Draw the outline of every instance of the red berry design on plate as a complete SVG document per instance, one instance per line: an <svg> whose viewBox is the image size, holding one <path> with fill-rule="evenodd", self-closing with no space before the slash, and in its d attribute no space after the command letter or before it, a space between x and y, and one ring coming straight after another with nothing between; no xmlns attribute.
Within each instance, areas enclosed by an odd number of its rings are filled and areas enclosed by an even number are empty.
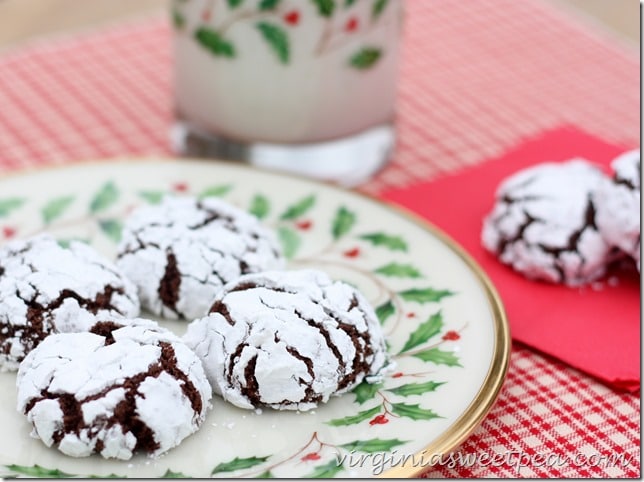
<svg viewBox="0 0 644 482"><path fill-rule="evenodd" d="M2 232L3 236L5 239L9 239L15 236L16 232L17 231L13 228L8 226L6 226L2 228Z"/></svg>
<svg viewBox="0 0 644 482"><path fill-rule="evenodd" d="M299 22L300 15L299 11L295 10L286 13L283 17L284 21L288 24L294 26L298 24Z"/></svg>
<svg viewBox="0 0 644 482"><path fill-rule="evenodd" d="M386 414L380 414L372 419L369 423L370 425L385 424L389 421L385 415Z"/></svg>
<svg viewBox="0 0 644 482"><path fill-rule="evenodd" d="M322 457L316 452L312 452L305 455L300 459L303 461L313 461L318 460Z"/></svg>
<svg viewBox="0 0 644 482"><path fill-rule="evenodd" d="M354 258L360 255L360 249L356 247L354 248L353 248L344 252L343 255L346 257L350 258Z"/></svg>
<svg viewBox="0 0 644 482"><path fill-rule="evenodd" d="M299 229L302 230L306 230L310 229L313 223L309 220L303 220L298 222L294 225Z"/></svg>
<svg viewBox="0 0 644 482"><path fill-rule="evenodd" d="M415 312L408 312L406 315L407 318L412 318L416 317L416 316Z"/></svg>
<svg viewBox="0 0 644 482"><path fill-rule="evenodd" d="M208 9L203 11L201 16L202 20L202 21L206 22L210 21L212 15L210 10Z"/></svg>
<svg viewBox="0 0 644 482"><path fill-rule="evenodd" d="M186 192L188 189L188 185L184 182L178 182L172 185L172 189L177 192Z"/></svg>
<svg viewBox="0 0 644 482"><path fill-rule="evenodd" d="M390 376L393 378L399 378L403 376L404 374L401 372L397 372Z"/></svg>
<svg viewBox="0 0 644 482"><path fill-rule="evenodd" d="M348 32L354 32L358 27L359 23L356 17L350 17L352 18L348 19L345 25L345 31Z"/></svg>
<svg viewBox="0 0 644 482"><path fill-rule="evenodd" d="M450 330L443 335L442 339L446 341L455 341L460 339L460 337L459 333L453 330Z"/></svg>

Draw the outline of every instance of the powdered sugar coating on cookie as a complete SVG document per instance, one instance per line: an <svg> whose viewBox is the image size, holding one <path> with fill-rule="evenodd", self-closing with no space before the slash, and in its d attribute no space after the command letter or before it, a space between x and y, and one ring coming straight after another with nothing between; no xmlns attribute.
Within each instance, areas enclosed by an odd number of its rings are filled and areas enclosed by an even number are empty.
<svg viewBox="0 0 644 482"><path fill-rule="evenodd" d="M282 268L284 263L276 237L253 216L217 198L168 197L159 205L141 207L134 211L127 221L119 248L118 264L137 286L142 306L154 314L173 319L182 318L191 320L206 314L216 294L224 284L243 274Z"/></svg>
<svg viewBox="0 0 644 482"><path fill-rule="evenodd" d="M597 191L597 225L604 238L612 245L631 256L636 262L639 270L640 264L640 229L641 194L640 179L641 167L639 150L634 150L625 153L616 158L611 164L615 172L613 179L604 181Z"/></svg>
<svg viewBox="0 0 644 482"><path fill-rule="evenodd" d="M593 193L605 178L601 171L584 160L576 159L563 163L544 163L521 171L507 178L499 187L496 194L496 202L492 212L483 220L482 241L485 248L497 255L501 262L509 265L529 278L575 286L592 281L604 274L606 265L612 255L611 248L598 231L595 220L596 204Z"/></svg>
<svg viewBox="0 0 644 482"><path fill-rule="evenodd" d="M213 389L226 400L241 408L271 407L276 409L307 410L327 401L331 395L346 392L369 376L379 374L386 362L384 337L372 307L356 289L343 282L335 282L322 272L310 270L296 271L276 271L244 276L224 287L207 316L190 324L184 339L202 360Z"/></svg>
<svg viewBox="0 0 644 482"><path fill-rule="evenodd" d="M50 235L41 235L25 240L15 241L4 246L0 251L0 370L15 370L21 360L49 334L85 331L94 323L96 314L109 314L115 316L133 317L139 315L139 305L135 286L121 274L115 266L86 244L72 241L68 249L61 247Z"/></svg>
<svg viewBox="0 0 644 482"><path fill-rule="evenodd" d="M66 455L82 457L97 453L106 458L129 459L136 451L157 456L177 445L200 427L210 406L211 390L199 359L179 338L151 321L139 319L127 320L127 327L118 321L104 318L87 332L51 335L27 356L20 366L17 377L18 399L17 408L33 425L32 436L39 438L49 447L54 446Z"/></svg>

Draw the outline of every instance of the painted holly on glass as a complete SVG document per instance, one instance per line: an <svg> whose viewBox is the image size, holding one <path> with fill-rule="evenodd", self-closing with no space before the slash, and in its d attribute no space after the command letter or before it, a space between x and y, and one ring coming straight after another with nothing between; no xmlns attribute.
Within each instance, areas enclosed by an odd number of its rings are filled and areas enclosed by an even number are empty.
<svg viewBox="0 0 644 482"><path fill-rule="evenodd" d="M194 0L174 0L171 13L171 20L176 31L191 36L206 51L216 58L231 60L241 56L230 31L239 24L252 25L259 42L264 44L279 64L288 65L292 60L291 50L298 41L298 31L307 20L309 29L311 16L321 22L322 28L311 55L315 57L321 57L342 47L354 44L355 50L345 60L345 65L356 70L367 70L375 66L384 54L384 46L362 42L366 35L379 26L390 0L310 0L305 9L304 0L296 2L282 0L209 0L201 7L197 23L194 27L188 28L187 11ZM368 2L367 14L364 9L358 7Z"/></svg>

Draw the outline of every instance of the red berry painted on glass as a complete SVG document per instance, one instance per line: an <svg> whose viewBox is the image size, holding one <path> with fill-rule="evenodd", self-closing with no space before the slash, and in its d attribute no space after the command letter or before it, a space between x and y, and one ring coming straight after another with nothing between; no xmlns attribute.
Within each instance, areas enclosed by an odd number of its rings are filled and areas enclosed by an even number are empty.
<svg viewBox="0 0 644 482"><path fill-rule="evenodd" d="M446 341L452 341L459 340L460 336L458 332L451 330L450 330L443 335L442 339Z"/></svg>
<svg viewBox="0 0 644 482"><path fill-rule="evenodd" d="M292 25L297 25L299 21L300 15L298 11L296 10L292 10L294 11L287 12L283 17L284 20L287 24Z"/></svg>
<svg viewBox="0 0 644 482"><path fill-rule="evenodd" d="M13 228L8 226L4 226L6 227L3 227L2 232L4 238L7 239L14 237L16 233L16 230Z"/></svg>
<svg viewBox="0 0 644 482"><path fill-rule="evenodd" d="M385 415L386 414L380 414L372 419L369 423L370 425L385 424L389 421Z"/></svg>
<svg viewBox="0 0 644 482"><path fill-rule="evenodd" d="M322 457L317 452L313 452L305 455L300 459L303 461L313 461L318 460Z"/></svg>
<svg viewBox="0 0 644 482"><path fill-rule="evenodd" d="M186 183L182 182L178 182L172 185L172 189L177 192L185 192L188 190L188 186Z"/></svg>
<svg viewBox="0 0 644 482"><path fill-rule="evenodd" d="M345 27L345 31L349 32L353 32L357 29L359 24L358 20L354 17L352 17L346 22Z"/></svg>
<svg viewBox="0 0 644 482"><path fill-rule="evenodd" d="M401 372L397 372L390 376L393 378L399 378L403 376L404 374Z"/></svg>
<svg viewBox="0 0 644 482"><path fill-rule="evenodd" d="M360 249L356 247L356 248L351 249L344 252L343 254L345 257L354 258L360 255Z"/></svg>
<svg viewBox="0 0 644 482"><path fill-rule="evenodd" d="M295 225L298 229L303 230L307 230L311 228L312 224L313 223L309 220L304 220L297 222Z"/></svg>

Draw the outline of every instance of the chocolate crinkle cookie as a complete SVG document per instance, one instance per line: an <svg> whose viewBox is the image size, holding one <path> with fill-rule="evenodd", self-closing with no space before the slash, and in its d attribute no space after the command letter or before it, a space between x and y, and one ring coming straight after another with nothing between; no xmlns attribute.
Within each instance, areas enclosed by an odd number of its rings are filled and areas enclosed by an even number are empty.
<svg viewBox="0 0 644 482"><path fill-rule="evenodd" d="M332 281L325 273L303 269L299 271L274 271L244 276L226 286L216 298L209 315L190 324L184 339L201 359L214 391L236 406L249 409L264 407L291 410L309 410L328 400L330 396L348 391L370 376L377 379L386 363L386 352L383 334L372 307L356 289L345 283Z"/></svg>
<svg viewBox="0 0 644 482"><path fill-rule="evenodd" d="M116 316L133 317L139 315L139 304L135 286L123 276L115 266L86 244L78 242L71 242L68 249L63 248L50 235L41 235L29 239L12 242L0 249L0 370L15 370L21 360L49 334L84 331L95 322L95 315L106 314Z"/></svg>
<svg viewBox="0 0 644 482"><path fill-rule="evenodd" d="M506 179L499 187L496 193L496 202L492 212L483 220L482 243L486 249L498 256L501 262L509 265L529 278L576 286L589 282L602 276L608 263L615 253L599 231L596 222L597 204L593 193L605 179L601 171L584 160L575 159L564 163L544 163L521 171Z"/></svg>
<svg viewBox="0 0 644 482"><path fill-rule="evenodd" d="M215 296L224 284L244 274L282 268L284 261L276 239L272 232L262 226L257 218L217 198L166 197L160 205L141 207L134 211L127 220L118 250L118 265L137 286L142 306L154 314L172 319L194 319L205 315Z"/></svg>
<svg viewBox="0 0 644 482"><path fill-rule="evenodd" d="M180 339L154 322L141 319L127 320L127 326L120 320L103 317L87 332L50 335L20 363L17 379L17 408L33 425L32 436L39 438L49 447L54 446L64 454L75 457L83 457L96 453L106 458L129 459L136 452L157 456L174 447L200 427L210 406L211 390L199 359Z"/></svg>
<svg viewBox="0 0 644 482"><path fill-rule="evenodd" d="M640 180L641 172L639 149L624 153L612 162L614 173L613 178L601 184L597 192L597 225L602 234L607 241L634 259L640 269L640 228L641 192Z"/></svg>

